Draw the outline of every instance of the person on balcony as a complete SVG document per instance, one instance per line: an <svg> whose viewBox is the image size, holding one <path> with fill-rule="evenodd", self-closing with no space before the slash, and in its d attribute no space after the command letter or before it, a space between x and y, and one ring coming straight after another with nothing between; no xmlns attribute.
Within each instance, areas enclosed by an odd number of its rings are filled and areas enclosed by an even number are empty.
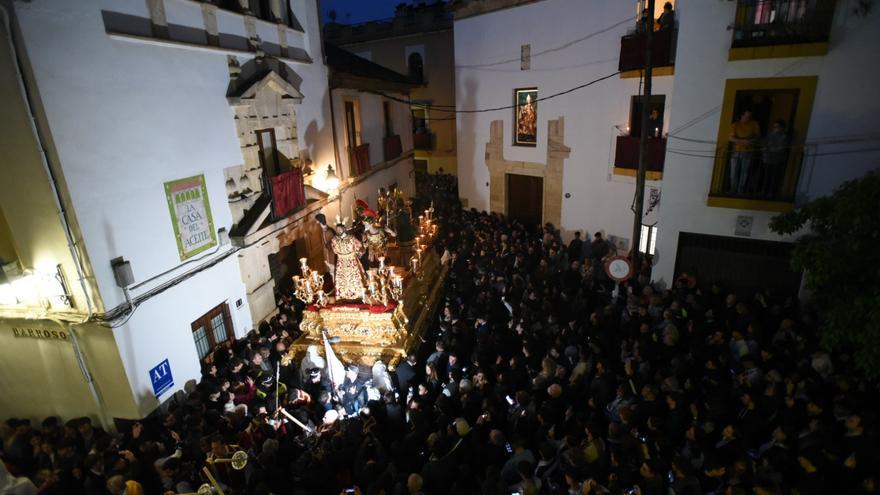
<svg viewBox="0 0 880 495"><path fill-rule="evenodd" d="M663 128L663 120L660 114L660 111L656 108L651 109L647 123L647 136L650 138L657 138L661 137L662 132Z"/></svg>
<svg viewBox="0 0 880 495"><path fill-rule="evenodd" d="M663 11L657 20L658 25L660 30L674 29L675 25L675 14L671 2L666 2L663 7Z"/></svg>
<svg viewBox="0 0 880 495"><path fill-rule="evenodd" d="M636 34L642 34L646 32L649 28L653 30L653 16L649 13L647 8L644 8L641 13L637 22L636 29Z"/></svg>
<svg viewBox="0 0 880 495"><path fill-rule="evenodd" d="M749 168L753 157L754 145L760 134L760 125L752 119L752 110L746 109L741 114L739 119L731 125L729 140L733 145L730 162L729 173L730 185L729 192L738 195L744 194L749 174Z"/></svg>
<svg viewBox="0 0 880 495"><path fill-rule="evenodd" d="M769 197L773 197L777 195L785 172L789 146L788 145L788 137L786 129L786 123L782 120L777 120L773 122L770 131L764 140L762 151L761 176L761 183L759 192Z"/></svg>

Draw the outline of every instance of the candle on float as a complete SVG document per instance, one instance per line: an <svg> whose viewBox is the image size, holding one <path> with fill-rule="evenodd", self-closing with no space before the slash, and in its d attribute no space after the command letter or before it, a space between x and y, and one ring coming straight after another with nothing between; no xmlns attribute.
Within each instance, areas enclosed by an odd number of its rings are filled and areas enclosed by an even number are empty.
<svg viewBox="0 0 880 495"><path fill-rule="evenodd" d="M379 259L379 266L380 270L384 268L385 266L384 262L385 258L384 256L381 256L377 259Z"/></svg>
<svg viewBox="0 0 880 495"><path fill-rule="evenodd" d="M413 273L417 272L418 268L418 259L415 257L411 258L412 270Z"/></svg>

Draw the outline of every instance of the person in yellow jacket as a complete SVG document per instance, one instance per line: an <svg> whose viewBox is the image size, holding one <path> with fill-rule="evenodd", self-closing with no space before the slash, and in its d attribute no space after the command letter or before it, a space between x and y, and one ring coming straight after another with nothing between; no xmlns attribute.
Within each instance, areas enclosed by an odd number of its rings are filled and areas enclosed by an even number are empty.
<svg viewBox="0 0 880 495"><path fill-rule="evenodd" d="M729 171L730 187L729 191L734 194L741 195L745 193L745 188L748 177L755 145L760 136L760 125L752 119L752 112L746 108L741 114L739 119L731 125L729 140L733 145L733 151L731 155Z"/></svg>

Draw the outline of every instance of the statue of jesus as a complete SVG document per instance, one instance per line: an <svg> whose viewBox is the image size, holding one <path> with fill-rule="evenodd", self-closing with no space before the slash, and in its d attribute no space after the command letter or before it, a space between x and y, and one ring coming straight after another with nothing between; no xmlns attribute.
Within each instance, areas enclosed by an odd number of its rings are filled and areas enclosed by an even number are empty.
<svg viewBox="0 0 880 495"><path fill-rule="evenodd" d="M353 236L348 234L343 220L338 219L335 227L336 235L330 240L331 248L337 257L333 276L337 301L346 300L353 301L362 299L365 285L365 274L359 258L364 254L364 245Z"/></svg>

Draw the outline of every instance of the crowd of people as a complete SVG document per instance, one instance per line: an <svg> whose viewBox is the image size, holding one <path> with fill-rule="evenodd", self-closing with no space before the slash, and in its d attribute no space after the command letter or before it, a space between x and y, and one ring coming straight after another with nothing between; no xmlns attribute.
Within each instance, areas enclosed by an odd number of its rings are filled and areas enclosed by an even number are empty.
<svg viewBox="0 0 880 495"><path fill-rule="evenodd" d="M249 461L240 472L227 463L206 464L227 493L268 494L326 493L417 494L770 494L877 493L878 463L875 432L877 384L861 379L847 356L822 352L816 334L816 319L791 296L757 290L744 295L682 273L668 289L635 280L615 297L601 264L610 251L601 237L564 243L553 225L532 228L495 214L460 209L453 181L441 175L428 186L442 229L435 247L449 265L444 294L422 346L392 371L393 385L355 405L342 401L346 390L363 388L367 372L352 367L336 390L321 369L280 361L296 333L300 307L289 297L282 298L279 314L233 345L219 348L205 361L202 381L142 421L119 424L119 433L105 433L85 418L65 422L50 417L38 425L11 418L2 427L2 457L9 469L0 483L34 484L44 494L157 494L194 492L205 480L202 473L207 459L227 459L234 451L246 451Z"/></svg>

